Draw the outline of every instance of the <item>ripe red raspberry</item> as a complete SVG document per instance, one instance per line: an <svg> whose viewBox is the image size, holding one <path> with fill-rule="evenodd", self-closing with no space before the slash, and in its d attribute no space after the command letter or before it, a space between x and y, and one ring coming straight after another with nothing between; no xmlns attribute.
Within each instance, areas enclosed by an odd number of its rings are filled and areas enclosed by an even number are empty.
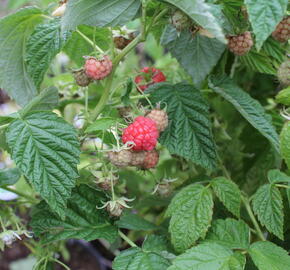
<svg viewBox="0 0 290 270"><path fill-rule="evenodd" d="M272 34L273 38L282 43L287 42L290 38L290 16L288 16L282 20L277 26L275 30Z"/></svg>
<svg viewBox="0 0 290 270"><path fill-rule="evenodd" d="M151 85L153 85L153 84L166 81L166 78L162 71L153 67L146 67L141 70L141 72L145 75L140 75L136 76L135 81L138 87L138 90L144 91L146 89Z"/></svg>
<svg viewBox="0 0 290 270"><path fill-rule="evenodd" d="M277 75L279 80L283 86L290 86L290 58L284 62L282 63L277 72Z"/></svg>
<svg viewBox="0 0 290 270"><path fill-rule="evenodd" d="M159 109L154 109L145 116L153 120L156 124L159 131L159 132L163 132L166 128L168 125L168 117L167 113L163 110Z"/></svg>
<svg viewBox="0 0 290 270"><path fill-rule="evenodd" d="M145 157L145 158L142 165L140 166L144 169L148 169L156 167L157 163L158 165L159 157L159 152L158 154L157 150L153 150L151 151L147 151Z"/></svg>
<svg viewBox="0 0 290 270"><path fill-rule="evenodd" d="M171 24L179 31L181 31L185 29L190 27L192 23L190 19L186 14L179 10L175 11L171 18Z"/></svg>
<svg viewBox="0 0 290 270"><path fill-rule="evenodd" d="M132 142L133 148L132 146L132 150L139 151L145 150L148 151L153 150L157 143L157 140L159 136L159 133L155 122L149 118L143 117L144 116L140 116L136 118L135 117L135 121L125 129L124 128L122 139L123 143L127 143Z"/></svg>
<svg viewBox="0 0 290 270"><path fill-rule="evenodd" d="M229 50L235 54L240 56L245 54L250 51L251 47L253 46L253 42L251 34L249 31L248 31L236 36L229 36L228 39L228 44Z"/></svg>
<svg viewBox="0 0 290 270"><path fill-rule="evenodd" d="M108 76L111 72L113 67L112 62L109 58L109 57L105 55L102 59L99 60L93 57L90 57L86 60L84 68L87 76L92 79L95 80L101 80Z"/></svg>
<svg viewBox="0 0 290 270"><path fill-rule="evenodd" d="M88 86L91 82L92 81L86 74L83 68L81 68L81 69L73 71L73 75L77 85L84 87Z"/></svg>
<svg viewBox="0 0 290 270"><path fill-rule="evenodd" d="M118 152L116 152L112 151L108 152L108 158L112 164L113 164L118 167L125 167L130 165L131 164L132 156L132 152L129 150L122 150Z"/></svg>

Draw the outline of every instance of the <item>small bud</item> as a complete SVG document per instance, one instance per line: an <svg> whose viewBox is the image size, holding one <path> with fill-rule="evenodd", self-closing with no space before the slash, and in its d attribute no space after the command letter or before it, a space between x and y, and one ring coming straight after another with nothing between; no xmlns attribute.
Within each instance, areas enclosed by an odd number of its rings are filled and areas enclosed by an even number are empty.
<svg viewBox="0 0 290 270"><path fill-rule="evenodd" d="M64 15L66 8L66 3L65 3L61 5L53 11L52 16L55 17L59 17Z"/></svg>

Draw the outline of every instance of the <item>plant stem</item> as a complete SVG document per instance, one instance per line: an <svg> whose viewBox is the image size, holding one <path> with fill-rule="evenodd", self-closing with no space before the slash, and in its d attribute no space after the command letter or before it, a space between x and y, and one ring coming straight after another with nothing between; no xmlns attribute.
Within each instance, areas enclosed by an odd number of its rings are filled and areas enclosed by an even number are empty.
<svg viewBox="0 0 290 270"><path fill-rule="evenodd" d="M137 245L127 237L124 233L119 230L118 232L121 238L126 242L132 247L137 247Z"/></svg>
<svg viewBox="0 0 290 270"><path fill-rule="evenodd" d="M226 178L231 179L231 178L230 174L226 168L223 164L221 157L220 158L219 154L217 154L217 157L221 168L224 174L225 177L226 175Z"/></svg>
<svg viewBox="0 0 290 270"><path fill-rule="evenodd" d="M289 189L290 187L290 186L279 184L274 185L277 187L286 188L284 189Z"/></svg>
<svg viewBox="0 0 290 270"><path fill-rule="evenodd" d="M5 190L16 194L27 199L29 202L33 203L37 203L37 200L33 198L28 195L17 190L6 186L7 187L0 187Z"/></svg>
<svg viewBox="0 0 290 270"><path fill-rule="evenodd" d="M230 74L230 78L233 78L234 77L235 71L238 65L238 56L235 56L234 61L231 68Z"/></svg>
<svg viewBox="0 0 290 270"><path fill-rule="evenodd" d="M245 206L251 220L252 221L257 233L257 234L262 241L266 241L265 237L264 236L256 219L254 215L250 205L248 199L243 196L242 195L242 200Z"/></svg>
<svg viewBox="0 0 290 270"><path fill-rule="evenodd" d="M142 41L142 34L140 34L131 42L117 55L113 61L113 65L116 66L123 58L125 56L133 49Z"/></svg>
<svg viewBox="0 0 290 270"><path fill-rule="evenodd" d="M75 31L87 42L92 46L94 50L96 49L98 51L102 54L104 54L104 51L94 43L95 42L88 38L88 37L78 30Z"/></svg>

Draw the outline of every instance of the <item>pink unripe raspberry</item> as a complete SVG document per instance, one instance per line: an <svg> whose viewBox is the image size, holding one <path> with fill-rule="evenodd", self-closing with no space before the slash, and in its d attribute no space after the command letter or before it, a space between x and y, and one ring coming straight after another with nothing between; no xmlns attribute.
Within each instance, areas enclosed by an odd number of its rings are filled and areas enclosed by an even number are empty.
<svg viewBox="0 0 290 270"><path fill-rule="evenodd" d="M94 57L90 57L86 60L84 68L87 76L92 79L95 80L101 80L108 76L111 73L113 65L111 60L110 60L108 56L104 55L106 56L102 57L104 58L99 60Z"/></svg>
<svg viewBox="0 0 290 270"><path fill-rule="evenodd" d="M133 145L132 150L137 151L141 151L143 150L150 151L154 149L157 143L157 140L159 136L159 133L155 122L151 119L146 117L140 116L134 119L136 120L131 124L123 131L122 140L124 144L127 143L130 145L130 141Z"/></svg>
<svg viewBox="0 0 290 270"><path fill-rule="evenodd" d="M158 163L159 159L159 155L158 151L154 149L155 150L149 151L147 151L145 157L145 158L142 165L140 166L144 169L146 169L155 168Z"/></svg>
<svg viewBox="0 0 290 270"><path fill-rule="evenodd" d="M159 131L159 132L163 132L166 128L168 125L168 117L167 113L163 110L159 109L154 109L145 116L153 120L156 124Z"/></svg>
<svg viewBox="0 0 290 270"><path fill-rule="evenodd" d="M247 31L242 34L234 36L229 36L228 39L228 46L230 51L239 56L244 55L249 52L253 45L253 42L251 34L249 31Z"/></svg>

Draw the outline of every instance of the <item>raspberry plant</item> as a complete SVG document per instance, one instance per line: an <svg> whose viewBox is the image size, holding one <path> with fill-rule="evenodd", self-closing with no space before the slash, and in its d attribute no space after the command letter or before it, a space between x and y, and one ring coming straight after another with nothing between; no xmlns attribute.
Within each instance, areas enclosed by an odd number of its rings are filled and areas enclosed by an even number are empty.
<svg viewBox="0 0 290 270"><path fill-rule="evenodd" d="M9 156L15 163L0 171L0 188L16 195L9 202L0 197L0 247L3 251L15 241L24 241L37 259L35 269L53 269L56 263L64 264L57 257L67 240L74 238L89 241L100 239L116 255L112 265L112 270L251 270L290 270L289 216L290 204L290 142L289 33L288 0L118 0L69 0L58 2L38 1L40 6L29 6L15 11L0 20L0 86L18 106L17 112L0 116L0 145L3 155Z"/></svg>

